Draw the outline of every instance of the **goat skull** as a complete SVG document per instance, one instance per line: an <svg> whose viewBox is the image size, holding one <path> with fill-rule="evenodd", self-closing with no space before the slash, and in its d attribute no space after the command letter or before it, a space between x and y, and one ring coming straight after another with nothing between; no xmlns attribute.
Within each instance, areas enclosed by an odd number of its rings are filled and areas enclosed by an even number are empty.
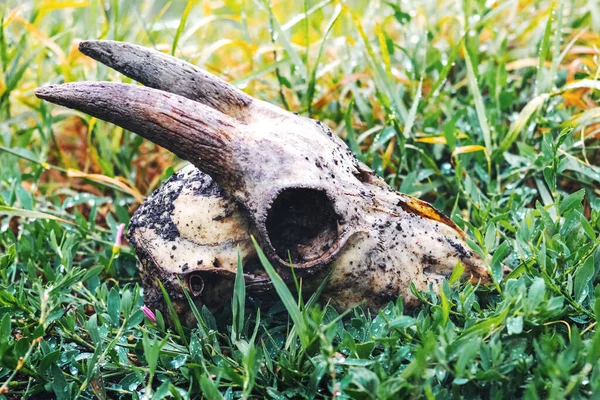
<svg viewBox="0 0 600 400"><path fill-rule="evenodd" d="M303 279L305 289L314 290L326 275L331 274L323 294L341 309L364 300L368 307L376 309L401 295L409 305L417 302L409 288L412 281L418 289L439 288L439 283L460 260L475 280L490 281L484 261L467 247L464 232L429 204L395 191L355 157L347 146L322 123L283 110L251 97L228 83L192 65L167 55L130 44L108 41L86 41L79 45L83 53L147 86L87 82L52 85L37 89L36 95L48 101L79 110L132 131L168 149L195 166L186 168L164 183L135 213L130 228L130 237L140 259L147 301L158 301L162 297L155 288L158 278L165 283L172 297L185 309L185 302L177 278L184 282L199 304L217 305L230 298L239 250L244 263L244 274L250 291L268 292L270 285L267 277L256 261L256 253L249 238L252 233L284 279L291 282L291 267Z"/></svg>

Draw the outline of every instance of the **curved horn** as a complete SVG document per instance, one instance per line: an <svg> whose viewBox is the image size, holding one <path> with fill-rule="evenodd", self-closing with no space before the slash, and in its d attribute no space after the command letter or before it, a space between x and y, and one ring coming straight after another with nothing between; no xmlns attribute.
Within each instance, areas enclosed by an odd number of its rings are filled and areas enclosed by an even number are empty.
<svg viewBox="0 0 600 400"><path fill-rule="evenodd" d="M248 116L248 107L256 100L229 83L191 64L166 54L140 46L122 42L92 40L79 43L79 50L84 54L98 61L147 86L177 94L206 105L241 121L245 121Z"/></svg>
<svg viewBox="0 0 600 400"><path fill-rule="evenodd" d="M220 174L228 163L231 143L238 131L238 123L231 118L209 107L178 95L140 86L103 82L82 82L47 86L36 89L35 94L40 98L70 108L76 109L103 120L111 122L138 134L171 151L209 173Z"/></svg>

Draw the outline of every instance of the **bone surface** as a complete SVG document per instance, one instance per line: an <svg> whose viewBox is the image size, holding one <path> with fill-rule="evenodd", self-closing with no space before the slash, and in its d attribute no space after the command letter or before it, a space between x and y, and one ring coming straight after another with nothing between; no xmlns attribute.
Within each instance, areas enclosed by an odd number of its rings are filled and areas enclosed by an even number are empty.
<svg viewBox="0 0 600 400"><path fill-rule="evenodd" d="M322 123L290 113L253 98L208 72L169 56L134 45L108 41L81 42L81 51L152 88L112 83L72 83L41 88L35 93L45 100L76 109L126 128L170 150L193 165L185 168L166 181L137 211L132 219L129 234L140 260L147 301L159 303L161 296L156 287L158 279L163 282L183 314L186 302L178 282L184 282L198 303L216 307L230 298L239 252L249 293L276 296L257 259L249 237L253 234L284 280L292 284L292 267L307 291L314 290L329 276L322 297L342 309L361 302L376 310L401 295L408 305L418 302L410 290L411 281L420 290L439 290L441 280L449 275L459 261L465 265L466 274L476 281L488 282L490 278L484 261L467 247L465 233L448 218L426 203L395 191L356 158L347 146Z"/></svg>

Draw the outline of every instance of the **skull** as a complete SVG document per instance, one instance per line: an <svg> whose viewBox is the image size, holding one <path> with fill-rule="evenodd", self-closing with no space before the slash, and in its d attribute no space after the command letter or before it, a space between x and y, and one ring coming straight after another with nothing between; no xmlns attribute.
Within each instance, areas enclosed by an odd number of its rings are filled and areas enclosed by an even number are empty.
<svg viewBox="0 0 600 400"><path fill-rule="evenodd" d="M192 164L166 181L134 214L130 227L130 237L142 264L142 274L147 300L159 302L162 296L155 288L159 279L185 312L185 302L179 283L185 284L197 303L218 306L230 297L239 254L250 293L273 294L268 278L257 259L250 237L254 236L285 282L293 283L293 273L302 279L305 291L315 290L327 276L323 296L341 309L363 301L369 308L377 309L400 296L411 306L417 301L410 289L411 281L419 290L438 289L442 278L448 276L460 260L474 280L489 282L488 270L483 260L468 248L464 232L429 204L395 191L363 163L359 162L347 146L321 122L299 116L253 98L226 82L192 65L167 55L131 44L109 41L87 41L79 44L82 52L145 85L85 82L45 86L35 91L38 97L122 126L168 149Z"/></svg>

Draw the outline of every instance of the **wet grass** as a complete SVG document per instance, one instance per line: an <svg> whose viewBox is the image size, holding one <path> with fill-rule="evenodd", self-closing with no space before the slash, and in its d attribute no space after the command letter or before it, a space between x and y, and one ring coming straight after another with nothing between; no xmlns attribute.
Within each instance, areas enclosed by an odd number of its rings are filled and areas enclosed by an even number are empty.
<svg viewBox="0 0 600 400"><path fill-rule="evenodd" d="M112 0L7 2L0 5L0 387L6 398L199 398L461 398L583 398L600 391L600 301L600 167L600 6L594 1L366 1L146 1ZM355 307L344 316L313 298L298 303L296 295L279 286L280 303L261 309L245 297L243 284L237 283L231 305L213 314L207 309L196 310L197 328L187 329L159 313L154 324L144 314L135 256L127 243L117 243L118 231L139 204L164 179L184 165L171 154L129 132L81 114L36 100L33 89L44 84L86 80L130 81L81 55L77 50L77 40L101 38L127 41L172 53L229 80L252 95L324 122L347 141L357 156L400 191L429 201L466 229L477 252L490 255L494 285L476 288L453 274L438 294L420 293L424 306L406 313L400 298L375 316ZM513 272L503 278L501 264L512 266Z"/></svg>

